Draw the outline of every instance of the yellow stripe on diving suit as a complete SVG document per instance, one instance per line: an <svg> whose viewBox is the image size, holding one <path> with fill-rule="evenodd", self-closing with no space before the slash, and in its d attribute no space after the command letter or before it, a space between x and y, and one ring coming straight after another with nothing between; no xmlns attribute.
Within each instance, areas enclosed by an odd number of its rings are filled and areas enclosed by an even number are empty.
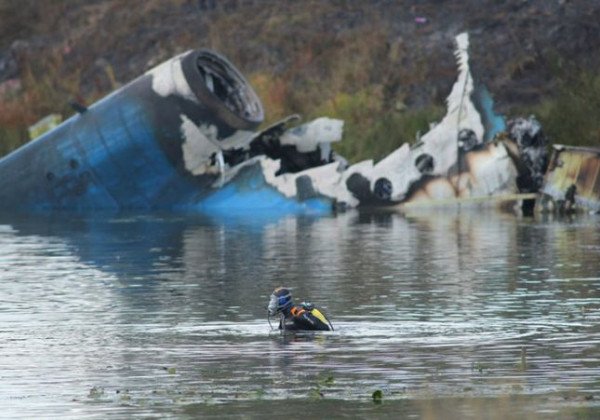
<svg viewBox="0 0 600 420"><path fill-rule="evenodd" d="M310 313L326 325L328 325L328 322L326 318L318 309L314 308L313 308Z"/></svg>

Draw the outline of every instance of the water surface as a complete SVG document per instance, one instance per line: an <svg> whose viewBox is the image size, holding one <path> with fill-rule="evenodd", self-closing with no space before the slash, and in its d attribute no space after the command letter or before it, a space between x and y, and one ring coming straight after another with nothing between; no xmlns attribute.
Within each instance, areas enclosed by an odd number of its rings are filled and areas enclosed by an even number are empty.
<svg viewBox="0 0 600 420"><path fill-rule="evenodd" d="M255 216L216 219L185 215L108 215L0 216L0 403L5 417L123 418L128 417L258 416L280 412L282 406L316 416L402 416L463 418L510 414L528 417L599 415L600 405L600 218L589 216L567 219L529 219L494 212L441 210L412 215L355 212L324 218L294 217L271 220ZM298 300L309 300L323 308L336 326L335 332L284 336L270 329L265 312L271 290L278 285L290 286ZM384 404L374 404L370 395L381 389Z"/></svg>

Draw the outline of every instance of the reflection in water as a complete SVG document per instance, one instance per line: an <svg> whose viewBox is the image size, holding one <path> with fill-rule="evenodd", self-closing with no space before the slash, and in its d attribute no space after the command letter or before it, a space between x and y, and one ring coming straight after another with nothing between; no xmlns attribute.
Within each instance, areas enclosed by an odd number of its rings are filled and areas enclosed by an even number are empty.
<svg viewBox="0 0 600 420"><path fill-rule="evenodd" d="M522 395L562 396L560 404L544 404L544 410L559 410L575 402L589 408L600 396L600 376L598 312L600 301L600 219L591 217L569 220L531 220L490 212L436 211L404 215L389 213L347 213L336 217L265 220L256 217L218 220L186 215L89 215L30 217L0 216L0 402L9 409L6 416L70 416L79 418L100 413L121 417L133 412L143 415L169 415L189 407L210 410L210 404L224 402L232 409L243 400L248 411L265 409L257 402L284 399L326 398L368 402L371 391L382 388L386 400ZM278 285L292 286L298 299L308 298L327 311L336 327L336 332L285 336L270 331L265 316L269 293Z"/></svg>

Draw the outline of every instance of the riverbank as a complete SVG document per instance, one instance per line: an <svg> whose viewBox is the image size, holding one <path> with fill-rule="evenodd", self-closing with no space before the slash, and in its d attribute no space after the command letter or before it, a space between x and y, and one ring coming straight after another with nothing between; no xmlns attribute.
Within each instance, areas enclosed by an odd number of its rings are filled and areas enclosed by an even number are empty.
<svg viewBox="0 0 600 420"><path fill-rule="evenodd" d="M346 120L345 138L337 151L353 161L384 156L443 116L444 99L457 73L451 51L454 35L465 30L471 33L473 74L492 91L498 112L510 116L536 113L552 142L579 145L598 145L600 136L600 78L594 70L600 62L600 5L582 0L562 1L509 1L500 6L493 1L450 1L441 6L433 0L410 3L385 0L356 1L278 1L236 0L212 1L182 0L166 3L155 0L141 2L135 8L123 0L38 2L6 0L0 7L0 138L0 153L4 154L28 141L27 127L44 116L57 112L65 118L74 113L67 103L72 100L90 104L160 62L189 48L212 48L226 55L248 78L265 104L267 124L291 113L300 113L307 119L323 115Z"/></svg>

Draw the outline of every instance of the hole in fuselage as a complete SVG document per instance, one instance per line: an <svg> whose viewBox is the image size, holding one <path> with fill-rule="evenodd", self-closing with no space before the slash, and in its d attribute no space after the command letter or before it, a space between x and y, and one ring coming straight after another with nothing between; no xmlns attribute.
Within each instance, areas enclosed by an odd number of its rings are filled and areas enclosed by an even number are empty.
<svg viewBox="0 0 600 420"><path fill-rule="evenodd" d="M390 180L386 178L380 178L375 182L373 191L376 197L382 200L390 200L393 192L393 186Z"/></svg>
<svg viewBox="0 0 600 420"><path fill-rule="evenodd" d="M197 67L207 89L220 100L221 100L228 109L239 116L245 118L262 117L261 106L257 103L257 99L246 81L233 69L226 63L208 54L198 57L197 62Z"/></svg>
<svg viewBox="0 0 600 420"><path fill-rule="evenodd" d="M415 165L419 171L423 174L431 174L434 170L434 160L432 156L428 154L424 153L417 157L415 161Z"/></svg>

